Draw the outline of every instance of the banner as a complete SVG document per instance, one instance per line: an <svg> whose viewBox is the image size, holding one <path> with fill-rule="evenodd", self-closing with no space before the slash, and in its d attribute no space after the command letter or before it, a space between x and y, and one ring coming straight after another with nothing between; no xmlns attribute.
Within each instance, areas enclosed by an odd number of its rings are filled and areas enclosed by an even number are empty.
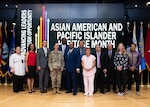
<svg viewBox="0 0 150 107"><path fill-rule="evenodd" d="M108 43L112 43L114 49L119 42L125 42L124 39L124 5L122 4L96 4L98 3L92 4L87 4L89 3L86 4L43 4L45 5L39 4L20 4L19 3L17 12L18 16L17 22L18 22L17 26L18 30L16 40L17 45L21 44L21 53L24 54L26 53L28 45L31 43L35 43L36 47L38 48L42 47L42 40L47 40L48 46L49 48L53 49L54 42L58 42L60 45L61 41L60 41L62 37L66 37L66 38L68 42L73 41L75 45L75 47L78 47L78 42L81 38L85 40L85 47L89 47L94 48L96 44L100 44L102 48L106 48ZM107 7L109 9L104 9Z"/></svg>

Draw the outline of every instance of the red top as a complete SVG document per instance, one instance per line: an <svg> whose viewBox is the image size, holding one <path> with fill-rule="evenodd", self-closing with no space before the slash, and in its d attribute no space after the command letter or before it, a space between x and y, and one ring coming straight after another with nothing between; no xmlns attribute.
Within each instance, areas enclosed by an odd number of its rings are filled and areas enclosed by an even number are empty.
<svg viewBox="0 0 150 107"><path fill-rule="evenodd" d="M29 52L28 57L28 58L27 62L29 66L36 66L36 53L34 52Z"/></svg>

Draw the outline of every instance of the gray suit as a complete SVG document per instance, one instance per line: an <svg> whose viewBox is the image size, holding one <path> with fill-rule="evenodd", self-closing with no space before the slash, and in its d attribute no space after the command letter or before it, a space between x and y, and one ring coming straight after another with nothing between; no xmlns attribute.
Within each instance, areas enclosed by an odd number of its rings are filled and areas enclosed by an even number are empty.
<svg viewBox="0 0 150 107"><path fill-rule="evenodd" d="M39 74L39 87L41 91L46 91L47 85L48 87L49 76L48 61L48 56L50 52L50 49L47 48L47 55L44 54L44 52L43 48L39 48L41 49L38 49L37 56L37 66L40 66L41 68L42 69L38 72Z"/></svg>

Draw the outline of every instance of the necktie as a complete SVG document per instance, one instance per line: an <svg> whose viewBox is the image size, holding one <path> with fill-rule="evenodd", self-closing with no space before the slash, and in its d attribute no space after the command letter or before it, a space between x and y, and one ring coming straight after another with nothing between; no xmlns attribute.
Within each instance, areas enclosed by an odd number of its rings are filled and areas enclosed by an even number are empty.
<svg viewBox="0 0 150 107"><path fill-rule="evenodd" d="M71 50L70 48L67 54L68 56L69 57L72 51Z"/></svg>
<svg viewBox="0 0 150 107"><path fill-rule="evenodd" d="M109 54L110 59L112 55L112 51L110 49Z"/></svg>
<svg viewBox="0 0 150 107"><path fill-rule="evenodd" d="M97 62L97 66L100 67L101 67L100 56L100 52L96 53L98 54Z"/></svg>

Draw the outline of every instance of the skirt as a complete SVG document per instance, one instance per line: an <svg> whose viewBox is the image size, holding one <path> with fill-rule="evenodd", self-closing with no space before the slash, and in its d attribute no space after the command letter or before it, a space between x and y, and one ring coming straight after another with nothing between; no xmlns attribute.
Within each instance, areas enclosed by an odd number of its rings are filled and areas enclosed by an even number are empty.
<svg viewBox="0 0 150 107"><path fill-rule="evenodd" d="M28 66L28 73L26 73L26 77L29 78L35 78L36 74L36 66Z"/></svg>

